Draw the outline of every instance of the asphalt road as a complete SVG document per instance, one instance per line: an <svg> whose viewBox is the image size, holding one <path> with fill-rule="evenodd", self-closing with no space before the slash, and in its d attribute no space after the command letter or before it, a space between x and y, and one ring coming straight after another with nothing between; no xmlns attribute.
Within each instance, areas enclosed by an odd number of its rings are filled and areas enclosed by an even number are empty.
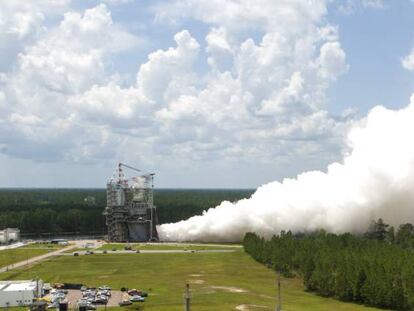
<svg viewBox="0 0 414 311"><path fill-rule="evenodd" d="M17 242L19 243L16 243L8 245L0 246L0 251L5 250L18 248L23 246L27 244L22 242Z"/></svg>
<svg viewBox="0 0 414 311"><path fill-rule="evenodd" d="M170 242L158 242L156 243L148 242L147 245L154 245L161 246L159 245L178 246L184 246L182 245L189 246L207 246L211 247L230 248L243 248L243 246L242 245L234 244L215 244L207 243L209 244L197 243L190 243L182 242L184 243Z"/></svg>
<svg viewBox="0 0 414 311"><path fill-rule="evenodd" d="M135 251L122 250L114 251L109 251L111 250L106 251L107 254L143 254L147 253L151 254L174 253L190 253L188 254L195 253L227 253L237 251L233 249L212 249L210 250L140 250L139 253ZM87 251L81 250L83 251L75 251L80 255L91 255L93 254L88 254L88 251ZM95 250L91 249L94 255L95 254L104 254L104 251L100 250ZM69 256L73 256L74 253L65 253L61 255Z"/></svg>

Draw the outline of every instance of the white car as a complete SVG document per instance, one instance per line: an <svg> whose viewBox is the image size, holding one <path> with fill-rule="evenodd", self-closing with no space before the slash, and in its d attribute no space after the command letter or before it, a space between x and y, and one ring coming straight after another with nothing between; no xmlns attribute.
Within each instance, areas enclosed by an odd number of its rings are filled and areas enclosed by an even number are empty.
<svg viewBox="0 0 414 311"><path fill-rule="evenodd" d="M144 302L145 300L145 298L137 295L133 296L130 298L131 303L132 302Z"/></svg>

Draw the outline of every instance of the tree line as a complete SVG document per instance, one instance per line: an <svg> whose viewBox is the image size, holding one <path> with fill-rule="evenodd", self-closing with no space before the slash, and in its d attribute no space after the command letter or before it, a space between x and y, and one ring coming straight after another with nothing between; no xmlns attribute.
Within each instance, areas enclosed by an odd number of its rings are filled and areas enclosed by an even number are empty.
<svg viewBox="0 0 414 311"><path fill-rule="evenodd" d="M303 280L305 290L314 292L322 296L333 297L344 301L353 302L384 308L400 310L414 310L414 226L408 223L400 226L397 230L386 224L380 219L372 224L369 230L363 235L354 235L350 233L338 234L327 233L323 230L305 234L293 234L289 231L280 233L267 240L254 233L247 233L244 238L243 243L245 251L257 261L279 272L286 277L300 276Z"/></svg>
<svg viewBox="0 0 414 311"><path fill-rule="evenodd" d="M102 234L106 233L105 219L102 213L106 205L106 189L0 189L0 228L15 227L20 229L23 235L36 237L45 234L53 234L76 233L80 235L95 234ZM154 202L157 207L158 218L160 223L176 222L200 214L205 210L219 204L224 200L235 201L249 196L254 192L250 190L192 190L156 189L154 195Z"/></svg>

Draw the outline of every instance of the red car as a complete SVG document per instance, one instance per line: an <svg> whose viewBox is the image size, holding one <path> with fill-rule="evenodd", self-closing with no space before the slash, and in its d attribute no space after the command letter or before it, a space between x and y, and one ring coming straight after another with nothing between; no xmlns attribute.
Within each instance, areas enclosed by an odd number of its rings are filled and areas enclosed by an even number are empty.
<svg viewBox="0 0 414 311"><path fill-rule="evenodd" d="M128 291L128 294L131 296L136 296L147 297L148 295L147 293L140 290L134 289L132 289Z"/></svg>

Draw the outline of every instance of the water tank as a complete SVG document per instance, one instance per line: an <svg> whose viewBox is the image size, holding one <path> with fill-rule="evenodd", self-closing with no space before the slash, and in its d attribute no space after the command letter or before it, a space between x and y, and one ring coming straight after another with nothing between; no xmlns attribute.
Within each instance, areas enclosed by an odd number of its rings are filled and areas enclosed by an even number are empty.
<svg viewBox="0 0 414 311"><path fill-rule="evenodd" d="M117 186L114 191L115 191L115 205L118 206L123 206L125 202L125 194L123 189L121 185L117 185Z"/></svg>

